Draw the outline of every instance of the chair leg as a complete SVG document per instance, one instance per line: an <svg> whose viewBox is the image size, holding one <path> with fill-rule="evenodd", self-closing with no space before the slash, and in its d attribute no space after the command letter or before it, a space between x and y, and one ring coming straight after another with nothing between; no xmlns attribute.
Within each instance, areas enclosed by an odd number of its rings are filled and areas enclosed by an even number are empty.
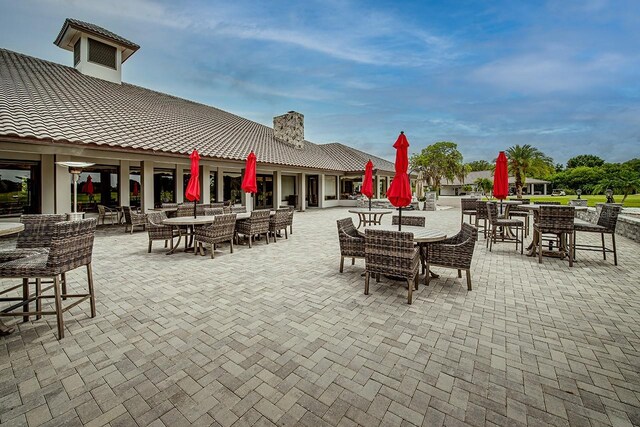
<svg viewBox="0 0 640 427"><path fill-rule="evenodd" d="M414 284L415 290L418 290L419 286L419 271L417 271L415 275L413 280Z"/></svg>
<svg viewBox="0 0 640 427"><path fill-rule="evenodd" d="M355 265L355 257L353 257L352 260L352 265Z"/></svg>
<svg viewBox="0 0 640 427"><path fill-rule="evenodd" d="M212 243L210 248L211 252L211 259L214 259L215 255L215 245L213 244Z"/></svg>
<svg viewBox="0 0 640 427"><path fill-rule="evenodd" d="M265 233L266 239L267 246L269 243L269 233L267 233L269 232ZM275 240L275 236L274 234L274 238Z"/></svg>
<svg viewBox="0 0 640 427"><path fill-rule="evenodd" d="M62 273L61 276L61 283L62 295L62 299L65 300L68 298L66 297L67 291L67 282L66 273Z"/></svg>
<svg viewBox="0 0 640 427"><path fill-rule="evenodd" d="M466 278L468 291L471 291L472 289L471 278L470 271L468 268L466 271Z"/></svg>
<svg viewBox="0 0 640 427"><path fill-rule="evenodd" d="M426 270L425 275L425 286L429 286L430 276L429 264L427 263L425 263Z"/></svg>
<svg viewBox="0 0 640 427"><path fill-rule="evenodd" d="M543 237L541 231L539 231L538 234L538 262L541 263L542 263L542 245Z"/></svg>
<svg viewBox="0 0 640 427"><path fill-rule="evenodd" d="M574 244L573 237L573 233L570 233L568 236L568 246L567 250L569 258L569 266L572 267L573 265L573 259L572 248Z"/></svg>
<svg viewBox="0 0 640 427"><path fill-rule="evenodd" d="M37 279L36 280L36 288L35 292L36 296L36 312L40 312L42 308L42 304L40 296L41 296L41 279L39 278ZM40 319L42 316L38 314L37 316L36 314L36 320Z"/></svg>
<svg viewBox="0 0 640 427"><path fill-rule="evenodd" d="M287 227L285 226L284 230L285 234L285 239L288 239Z"/></svg>
<svg viewBox="0 0 640 427"><path fill-rule="evenodd" d="M276 237L277 232L275 231L271 234L273 234L273 239L274 243L277 243L277 235Z"/></svg>
<svg viewBox="0 0 640 427"><path fill-rule="evenodd" d="M56 315L57 319L58 339L64 338L64 326L63 319L61 295L60 286L60 279L58 275L56 275L53 280L54 282L53 287L54 285L55 307Z"/></svg>
<svg viewBox="0 0 640 427"><path fill-rule="evenodd" d="M168 245L168 241L166 239L164 242L164 246L166 249Z"/></svg>
<svg viewBox="0 0 640 427"><path fill-rule="evenodd" d="M601 233L602 248L603 258L605 261L606 259L606 251L605 242L604 233Z"/></svg>
<svg viewBox="0 0 640 427"><path fill-rule="evenodd" d="M23 292L23 302L26 302L29 298L29 279L27 278L23 278L22 288ZM23 312L26 312L25 313L29 312L30 307L30 303L25 303L23 306ZM29 316L27 315L23 317L23 322L28 322L29 320Z"/></svg>
<svg viewBox="0 0 640 427"><path fill-rule="evenodd" d="M459 269L457 270L458 276L458 278L462 278L462 274L461 269Z"/></svg>
<svg viewBox="0 0 640 427"><path fill-rule="evenodd" d="M152 247L152 240L149 240L148 249L148 253L151 253ZM166 246L166 240L165 242L165 248Z"/></svg>
<svg viewBox="0 0 640 427"><path fill-rule="evenodd" d="M252 237L251 233L248 237L249 243L249 248L252 248Z"/></svg>
<svg viewBox="0 0 640 427"><path fill-rule="evenodd" d="M365 285L364 294L367 295L369 294L369 286L370 276L370 272L366 271L365 274Z"/></svg>
<svg viewBox="0 0 640 427"><path fill-rule="evenodd" d="M380 273L376 273L376 282L378 282L379 284L380 280Z"/></svg>
<svg viewBox="0 0 640 427"><path fill-rule="evenodd" d="M92 317L93 319L96 315L96 311L95 298L93 282L92 268L92 264L87 264L87 271L88 285L90 297L91 318Z"/></svg>
<svg viewBox="0 0 640 427"><path fill-rule="evenodd" d="M414 287L413 280L409 279L407 280L408 284L408 297L407 302L408 304L412 304L412 299L413 289Z"/></svg>

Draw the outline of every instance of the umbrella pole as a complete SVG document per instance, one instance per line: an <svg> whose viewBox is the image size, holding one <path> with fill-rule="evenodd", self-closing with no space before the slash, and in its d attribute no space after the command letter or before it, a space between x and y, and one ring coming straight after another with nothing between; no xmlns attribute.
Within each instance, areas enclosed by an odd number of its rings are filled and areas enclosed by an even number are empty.
<svg viewBox="0 0 640 427"><path fill-rule="evenodd" d="M402 207L399 207L399 212L398 231L401 231L402 217Z"/></svg>
<svg viewBox="0 0 640 427"><path fill-rule="evenodd" d="M370 197L369 199L369 211L371 211L372 207L372 202Z"/></svg>
<svg viewBox="0 0 640 427"><path fill-rule="evenodd" d="M197 216L197 212L196 205L197 201L195 199L194 201L194 218L198 217Z"/></svg>

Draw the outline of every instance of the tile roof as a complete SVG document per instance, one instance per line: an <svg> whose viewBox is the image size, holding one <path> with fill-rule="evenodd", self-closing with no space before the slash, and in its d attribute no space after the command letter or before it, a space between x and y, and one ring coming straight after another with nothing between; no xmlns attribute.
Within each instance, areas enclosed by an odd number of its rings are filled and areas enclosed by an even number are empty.
<svg viewBox="0 0 640 427"><path fill-rule="evenodd" d="M342 170L349 172L357 172L364 171L366 163L370 160L372 160L375 169L393 173L395 169L394 163L376 156L373 156L364 152L340 143L329 143L320 145L321 148L330 156L342 164Z"/></svg>
<svg viewBox="0 0 640 427"><path fill-rule="evenodd" d="M133 50L137 50L141 47L125 38L94 24L89 23L75 19L67 18L64 23L54 43L54 44L58 45L68 27L74 28L101 36L114 42L125 46Z"/></svg>
<svg viewBox="0 0 640 427"><path fill-rule="evenodd" d="M71 143L188 155L195 147L203 158L244 160L251 150L255 151L258 162L337 171L362 170L360 164L371 156L340 144L318 145L305 140L304 149L298 149L275 138L271 128L216 108L125 83L119 84L84 75L72 68L0 48L0 136L27 138L56 143ZM387 169L386 161L379 159L377 167Z"/></svg>

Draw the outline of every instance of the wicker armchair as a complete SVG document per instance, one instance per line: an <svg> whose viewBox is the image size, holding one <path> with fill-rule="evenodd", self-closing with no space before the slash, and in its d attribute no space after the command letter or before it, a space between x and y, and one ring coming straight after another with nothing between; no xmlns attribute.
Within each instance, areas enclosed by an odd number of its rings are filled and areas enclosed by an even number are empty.
<svg viewBox="0 0 640 427"><path fill-rule="evenodd" d="M475 221L474 217L477 215L477 206L480 202L475 198L464 197L460 199L461 205L461 227L464 222L465 216L469 216L469 223L474 223Z"/></svg>
<svg viewBox="0 0 640 427"><path fill-rule="evenodd" d="M105 206L100 204L97 205L98 213L98 225L102 219L102 225L105 225L105 219L109 218L113 226L119 219L119 215L118 211Z"/></svg>
<svg viewBox="0 0 640 427"><path fill-rule="evenodd" d="M185 203L177 206L177 211L176 216L179 217L193 217L194 215L194 207L193 203ZM205 215L203 210L201 215ZM196 208L196 213L197 211L197 206Z"/></svg>
<svg viewBox="0 0 640 427"><path fill-rule="evenodd" d="M402 225L412 226L416 226L425 227L426 218L421 216L402 216L401 219ZM400 216L398 215L392 215L392 225L398 225Z"/></svg>
<svg viewBox="0 0 640 427"><path fill-rule="evenodd" d="M486 241L491 253L492 249L492 244L498 242L498 231L500 234L500 242L516 242L516 252L520 244L521 254L522 254L524 249L524 222L517 219L511 219L499 217L498 214L497 204L494 202L486 202L487 207L488 221L491 227L489 239ZM510 229L516 230L512 237L510 234ZM520 236L517 235L520 231Z"/></svg>
<svg viewBox="0 0 640 427"><path fill-rule="evenodd" d="M622 208L617 205L603 204L596 224L587 223L582 221L574 223L575 236L574 241L574 259L576 249L592 251L602 251L603 257L606 261L606 253L613 253L614 259L614 265L618 265L617 260L617 254L615 238L615 231L619 214ZM583 244L579 245L576 243L577 237L577 232L596 233L601 233L602 246L585 245ZM605 233L611 235L612 243L612 248L606 247L604 237Z"/></svg>
<svg viewBox="0 0 640 427"><path fill-rule="evenodd" d="M136 212L129 206L123 206L123 209L125 221L125 233L129 228L132 235L134 227L139 226L145 228L147 223L145 214Z"/></svg>
<svg viewBox="0 0 640 427"><path fill-rule="evenodd" d="M461 271L465 270L468 291L472 290L470 268L476 241L478 236L478 232L477 228L466 223L463 223L461 230L457 235L439 242L430 243L426 245L426 253L425 258L427 266L427 271L430 266L435 266L456 269L458 270L458 278L462 277ZM425 284L429 286L429 274L425 274Z"/></svg>
<svg viewBox="0 0 640 427"><path fill-rule="evenodd" d="M352 258L352 265L355 265L355 258L365 258L365 244L364 239L358 232L355 227L351 218L346 218L337 221L338 234L341 254L340 267L339 271L342 273L344 264L344 258L348 257Z"/></svg>
<svg viewBox="0 0 640 427"><path fill-rule="evenodd" d="M23 288L29 277L40 279L46 278L53 279L53 285L45 290L53 288L55 295L23 295L22 304L16 304L8 309L3 311L0 315L7 316L51 315L55 314L57 318L58 334L59 339L64 338L64 328L63 313L71 308L88 299L90 299L91 317L95 317L95 302L91 262L94 237L97 222L95 218L76 221L68 221L56 223L53 227L50 247L47 253L20 258L0 264L0 278L23 278ZM61 290L61 284L60 275L82 266L86 266L88 281L88 293L74 294L67 294L65 290ZM45 298L54 298L55 311L42 311L39 307L35 313L28 311L30 302L34 300L38 301ZM62 300L67 298L78 299L66 307L62 307ZM17 313L10 312L20 307L28 310ZM6 293L20 287L19 285L1 293ZM5 302L16 298L3 298Z"/></svg>
<svg viewBox="0 0 640 427"><path fill-rule="evenodd" d="M230 246L230 253L233 253L233 241L235 232L236 214L219 214L213 223L195 228L194 235L194 243L196 250L194 250L194 255L200 253L204 256L203 244L210 244L211 256L213 260L215 249L217 244L225 242L229 242Z"/></svg>
<svg viewBox="0 0 640 427"><path fill-rule="evenodd" d="M522 201L522 205L514 205L510 206L508 213L510 218L522 218L524 221L524 234L527 238L529 234L530 222L530 211L529 211L521 206L524 205L530 204L530 199L519 199Z"/></svg>
<svg viewBox="0 0 640 427"><path fill-rule="evenodd" d="M289 234L293 234L292 227L293 220L295 209L295 207L293 206L288 206L289 214L287 221L287 225L289 226Z"/></svg>
<svg viewBox="0 0 640 427"><path fill-rule="evenodd" d="M249 248L252 247L253 236L257 235L264 234L266 238L266 243L269 244L269 239L268 235L269 231L270 210L256 210L251 213L250 218L236 222L236 228L235 226L236 233L241 234L248 238L249 242Z"/></svg>
<svg viewBox="0 0 640 427"><path fill-rule="evenodd" d="M209 216L223 215L225 213L223 207L214 207L210 208L205 208L204 211L204 215Z"/></svg>
<svg viewBox="0 0 640 427"><path fill-rule="evenodd" d="M152 246L152 242L155 240L163 240L166 248L169 241L172 250L174 246L173 238L179 237L179 232L171 226L163 224L163 221L168 218L165 212L159 211L161 212L150 212L147 216L147 229L149 238L148 251L151 254Z"/></svg>
<svg viewBox="0 0 640 427"><path fill-rule="evenodd" d="M272 235L275 243L277 240L277 234L280 230L284 230L285 239L288 239L288 235L287 230L288 225L289 209L286 208L276 209L275 215L270 217L269 226L269 231Z"/></svg>
<svg viewBox="0 0 640 427"><path fill-rule="evenodd" d="M552 234L558 237L565 250L565 254L569 257L569 266L573 267L573 254L574 226L575 208L572 206L562 206L544 205L540 207L537 219L533 226L534 230L537 234L538 252L538 261L542 264L543 249L543 234Z"/></svg>
<svg viewBox="0 0 640 427"><path fill-rule="evenodd" d="M375 273L377 283L380 279L380 274L404 278L408 284L408 293L407 302L411 305L414 287L418 290L418 276L420 264L419 250L415 247L413 233L392 231L365 229L365 295L368 295L370 276Z"/></svg>

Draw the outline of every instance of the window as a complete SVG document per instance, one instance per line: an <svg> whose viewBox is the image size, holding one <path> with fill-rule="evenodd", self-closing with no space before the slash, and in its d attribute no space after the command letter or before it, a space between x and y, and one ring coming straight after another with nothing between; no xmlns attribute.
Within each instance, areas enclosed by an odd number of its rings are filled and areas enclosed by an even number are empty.
<svg viewBox="0 0 640 427"><path fill-rule="evenodd" d="M341 178L340 199L354 199L359 197L362 184L362 178L348 178L344 177L346 178Z"/></svg>
<svg viewBox="0 0 640 427"><path fill-rule="evenodd" d="M217 172L215 171L211 171L209 177L209 183L210 201L213 202L218 202L217 197Z"/></svg>
<svg viewBox="0 0 640 427"><path fill-rule="evenodd" d="M337 200L337 176L324 176L324 184L325 188L324 189L325 193L324 196L324 200Z"/></svg>
<svg viewBox="0 0 640 427"><path fill-rule="evenodd" d="M80 61L80 53L81 39L79 38L74 45L74 66L78 64Z"/></svg>
<svg viewBox="0 0 640 427"><path fill-rule="evenodd" d="M290 204L295 204L295 202L291 203L290 200L291 200L290 196L297 196L296 189L296 177L292 176L282 175L281 178L281 201L286 201ZM295 200L295 197L292 199Z"/></svg>
<svg viewBox="0 0 640 427"><path fill-rule="evenodd" d="M95 165L83 169L79 177L77 185L77 190L78 212L93 212L97 211L97 204L113 207L118 206L119 172L119 167L108 165ZM71 185L71 194L73 194L73 182ZM71 200L72 205L74 200Z"/></svg>
<svg viewBox="0 0 640 427"><path fill-rule="evenodd" d="M129 186L130 206L137 207L141 207L142 193L141 176L139 168L131 168L129 178Z"/></svg>
<svg viewBox="0 0 640 427"><path fill-rule="evenodd" d="M386 198L386 192L388 187L387 184L387 177L380 177L379 180L379 197L382 198Z"/></svg>
<svg viewBox="0 0 640 427"><path fill-rule="evenodd" d="M24 213L40 213L40 194L39 177L40 165L38 162L8 161L0 161L0 217L9 216L18 216Z"/></svg>
<svg viewBox="0 0 640 427"><path fill-rule="evenodd" d="M106 44L89 38L89 61L111 68L116 69L116 48L112 46Z"/></svg>
<svg viewBox="0 0 640 427"><path fill-rule="evenodd" d="M175 192L176 178L174 169L168 169L154 168L154 203L155 207L160 207L164 203L172 203L176 201Z"/></svg>
<svg viewBox="0 0 640 427"><path fill-rule="evenodd" d="M235 173L225 172L223 175L223 191L224 201L231 201L232 204L236 204L241 202L241 198L242 192L241 188L242 178L240 173Z"/></svg>

